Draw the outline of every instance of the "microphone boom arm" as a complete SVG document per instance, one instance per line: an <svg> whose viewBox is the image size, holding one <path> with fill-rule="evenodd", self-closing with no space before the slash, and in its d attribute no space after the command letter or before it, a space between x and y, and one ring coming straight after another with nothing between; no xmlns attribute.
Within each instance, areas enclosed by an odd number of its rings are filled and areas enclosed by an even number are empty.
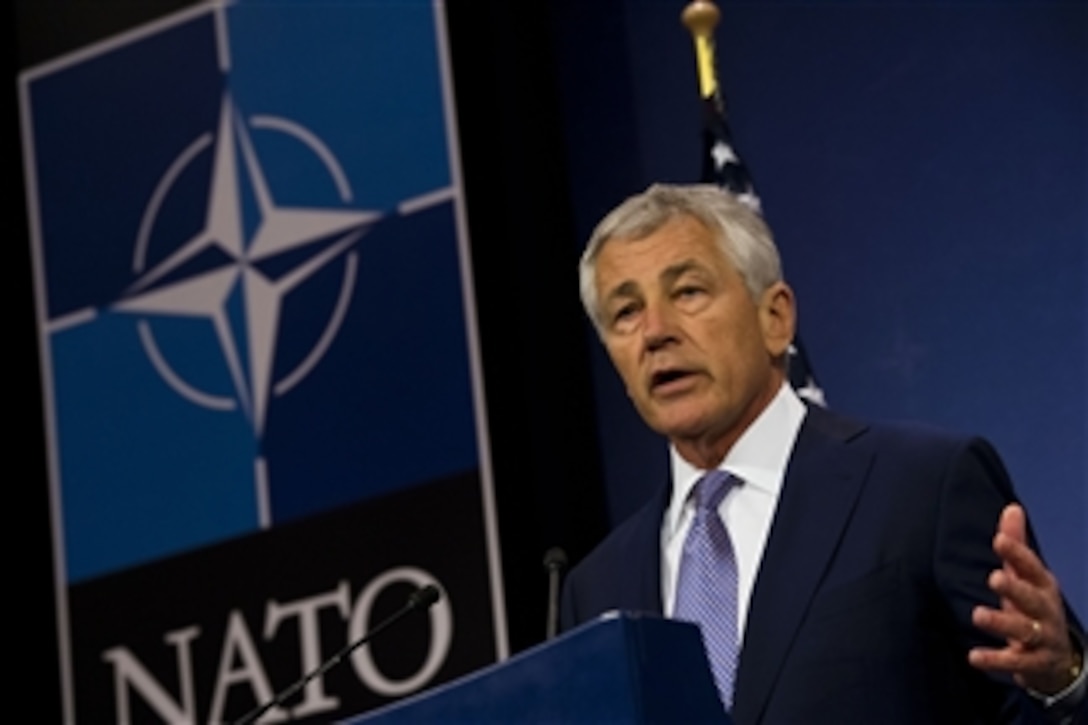
<svg viewBox="0 0 1088 725"><path fill-rule="evenodd" d="M299 691L312 680L328 671L360 646L368 642L379 633L415 610L426 610L439 599L439 590L433 585L427 585L417 590L410 595L407 602L396 612L380 622L362 637L345 646L315 669L282 691L271 700L259 705L234 723L233 725L250 725L271 708L281 704Z"/></svg>

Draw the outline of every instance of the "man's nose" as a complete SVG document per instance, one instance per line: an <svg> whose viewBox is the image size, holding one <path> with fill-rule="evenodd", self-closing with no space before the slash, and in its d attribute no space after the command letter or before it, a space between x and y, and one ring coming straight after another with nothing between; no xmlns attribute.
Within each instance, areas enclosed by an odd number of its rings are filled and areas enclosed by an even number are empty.
<svg viewBox="0 0 1088 725"><path fill-rule="evenodd" d="M659 300L645 304L643 333L645 347L651 351L659 349L672 341L676 340L676 328L675 311L666 303Z"/></svg>

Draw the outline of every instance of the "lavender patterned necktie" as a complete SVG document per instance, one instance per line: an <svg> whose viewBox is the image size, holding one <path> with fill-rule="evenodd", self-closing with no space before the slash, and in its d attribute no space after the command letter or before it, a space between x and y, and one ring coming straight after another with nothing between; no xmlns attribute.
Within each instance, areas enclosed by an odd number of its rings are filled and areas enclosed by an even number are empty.
<svg viewBox="0 0 1088 725"><path fill-rule="evenodd" d="M738 652L737 567L731 540L718 511L719 505L736 479L724 471L713 471L706 474L696 485L694 492L696 507L695 517L685 542L679 568L674 617L699 624L715 681L726 710L731 710L735 670Z"/></svg>

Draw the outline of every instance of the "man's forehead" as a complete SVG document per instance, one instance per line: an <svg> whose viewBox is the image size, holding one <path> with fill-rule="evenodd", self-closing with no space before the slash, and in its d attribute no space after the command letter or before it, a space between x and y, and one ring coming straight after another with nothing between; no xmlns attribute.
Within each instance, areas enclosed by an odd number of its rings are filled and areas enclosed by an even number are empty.
<svg viewBox="0 0 1088 725"><path fill-rule="evenodd" d="M672 264L666 265L655 271L650 270L640 274L624 275L598 274L597 280L598 290L603 301L640 297L650 289L657 288L667 290L690 275L714 276L719 277L728 273L709 264L704 260L692 259L684 259Z"/></svg>
<svg viewBox="0 0 1088 725"><path fill-rule="evenodd" d="M619 286L629 281L669 280L693 270L721 271L722 266L732 267L729 261L715 242L709 231L703 228L701 233L681 233L663 235L653 234L640 237L613 237L602 245L596 266L596 279L599 288Z"/></svg>

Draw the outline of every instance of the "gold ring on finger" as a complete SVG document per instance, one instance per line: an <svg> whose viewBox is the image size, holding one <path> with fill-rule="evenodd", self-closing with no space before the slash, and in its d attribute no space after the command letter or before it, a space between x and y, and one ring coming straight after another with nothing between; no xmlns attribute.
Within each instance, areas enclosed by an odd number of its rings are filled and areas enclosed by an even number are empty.
<svg viewBox="0 0 1088 725"><path fill-rule="evenodd" d="M1041 623L1036 619L1031 619L1031 631L1028 637L1024 642L1026 647L1033 648L1039 645L1041 641Z"/></svg>

